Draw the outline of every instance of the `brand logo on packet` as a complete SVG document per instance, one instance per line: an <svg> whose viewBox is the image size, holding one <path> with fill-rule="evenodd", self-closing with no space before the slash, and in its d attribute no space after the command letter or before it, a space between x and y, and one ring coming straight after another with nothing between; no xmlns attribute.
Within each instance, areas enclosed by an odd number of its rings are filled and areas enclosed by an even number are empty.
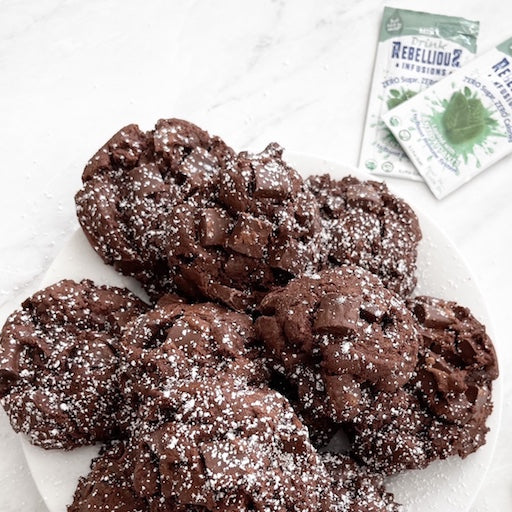
<svg viewBox="0 0 512 512"><path fill-rule="evenodd" d="M405 45L400 41L392 41L391 59L398 59L410 61L422 64L441 66L445 66L460 67L460 60L462 53L462 49L454 49L450 51L445 51L438 49L427 48L427 42L419 40L417 41L423 44L423 47L417 46ZM435 43L442 47L442 41Z"/></svg>
<svg viewBox="0 0 512 512"><path fill-rule="evenodd" d="M386 24L386 31L391 34L399 33L403 30L403 25L402 20L397 10L390 17Z"/></svg>

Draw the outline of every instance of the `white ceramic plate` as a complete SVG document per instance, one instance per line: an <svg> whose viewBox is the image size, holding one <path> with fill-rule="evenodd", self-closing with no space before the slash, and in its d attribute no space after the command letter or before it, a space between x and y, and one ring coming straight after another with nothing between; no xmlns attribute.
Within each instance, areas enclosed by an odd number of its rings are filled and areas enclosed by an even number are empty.
<svg viewBox="0 0 512 512"><path fill-rule="evenodd" d="M497 380L494 386L494 412L487 422L490 429L485 446L464 460L457 457L435 463L424 470L407 472L389 479L389 487L408 512L467 512L477 493L491 462L498 431L502 403L501 381ZM421 212L417 211L424 237L420 245L418 261L418 286L415 293L426 294L457 301L470 308L476 317L485 324L492 338L491 321L482 297L466 264L454 246L439 229ZM90 461L98 452L99 447L84 447L71 452L45 451L31 445L22 437L23 448L34 479L51 512L63 512L71 501L79 476L88 474ZM105 265L89 245L84 235L79 231L73 236L53 263L44 278L41 287L49 285L62 278L82 279L91 277L96 283L128 287L140 295L141 289L134 280L119 275L112 268ZM364 179L369 179L361 171L317 158L294 154L286 154L287 161L304 175L328 172L337 179L349 174Z"/></svg>

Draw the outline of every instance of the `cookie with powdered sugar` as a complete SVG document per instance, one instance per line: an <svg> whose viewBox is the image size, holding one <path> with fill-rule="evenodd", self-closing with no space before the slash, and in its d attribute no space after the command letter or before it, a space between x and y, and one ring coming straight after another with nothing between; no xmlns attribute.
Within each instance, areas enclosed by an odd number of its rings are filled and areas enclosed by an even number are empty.
<svg viewBox="0 0 512 512"><path fill-rule="evenodd" d="M492 381L498 377L497 360L493 345L484 327L467 309L454 302L423 296L408 300L408 306L418 320L422 342L414 378L396 393L367 393L361 414L351 423L353 453L361 460L373 468L389 473L428 466L431 461L457 455L464 458L484 444L487 431L486 421L492 410Z"/></svg>
<svg viewBox="0 0 512 512"><path fill-rule="evenodd" d="M282 372L297 391L300 404L304 411L316 418L327 418L338 423L350 420L360 412L363 390L370 385L375 390L394 391L404 385L411 377L415 368L420 340L416 321L399 296L387 289L377 277L362 268L353 266L342 266L335 269L323 271L314 276L297 278L284 287L268 294L260 305L261 316L256 321L256 330L277 370Z"/></svg>
<svg viewBox="0 0 512 512"><path fill-rule="evenodd" d="M266 382L268 375L261 357L261 351L256 342L251 317L244 313L236 312L218 304L208 303L186 304L173 297L164 296L155 308L132 322L121 340L121 372L122 392L124 397L123 414L126 424L133 422L132 426L145 419L139 417L145 407L145 402L160 395L163 389L173 389L182 383L202 378L209 378L221 381L229 381L238 387Z"/></svg>
<svg viewBox="0 0 512 512"><path fill-rule="evenodd" d="M118 362L119 340L127 323L146 310L146 305L126 289L94 285L92 281L84 280L79 283L63 280L38 292L23 302L22 307L7 319L0 336L0 400L9 417L13 430L27 434L31 442L44 448L61 448L68 449L108 439L117 434L118 425L116 412L120 399L118 380Z"/></svg>
<svg viewBox="0 0 512 512"><path fill-rule="evenodd" d="M81 477L74 494L73 501L67 508L67 512L104 512L108 510L119 512L150 512L150 504L135 491L133 483L134 459L130 446L123 442L117 442L112 445L104 448L98 457L93 460L89 474L85 477Z"/></svg>
<svg viewBox="0 0 512 512"><path fill-rule="evenodd" d="M68 512L98 512L108 510L147 512L186 512L266 510L276 512L396 512L401 509L384 487L382 478L359 466L345 454L317 454L308 441L308 433L284 398L267 388L233 387L205 377L194 382L182 383L165 397L166 408L162 402L156 414L161 421L155 424L146 423L145 428L129 440L112 445L93 461L89 476L81 478Z"/></svg>
<svg viewBox="0 0 512 512"><path fill-rule="evenodd" d="M313 194L306 188L301 176L282 159L283 149L276 144L271 144L259 154L239 153L230 166L221 172L217 200L209 207L195 207L185 204L176 210L174 231L170 233L172 242L169 246L169 264L178 278L178 286L183 290L195 286L198 291L210 299L219 301L235 309L252 311L268 291L289 281L292 277L317 270L322 262L321 243L325 234L321 225L319 208Z"/></svg>
<svg viewBox="0 0 512 512"><path fill-rule="evenodd" d="M210 135L192 123L177 118L157 121L154 129L144 133L136 124L128 125L117 132L91 159L86 166L82 176L83 186L75 198L78 219L91 245L107 264L113 265L119 272L136 277L151 295L160 296L164 291L174 291L173 279L167 264L167 249L169 242L169 234L175 213L174 209L185 202L191 205L201 205L208 202L212 193L217 190L220 171L235 154L220 138Z"/></svg>
<svg viewBox="0 0 512 512"><path fill-rule="evenodd" d="M236 387L210 379L201 379L181 385L164 395L152 417L154 423L137 437L139 450L138 463L135 467L135 485L140 494L152 502L161 497L172 510L196 510L252 510L319 512L355 512L363 509L386 512L396 512L398 508L391 495L384 492L381 480L364 477L365 470L355 477L355 465L348 457L334 456L326 464L310 443L307 429L302 424L287 401L279 394L265 387Z"/></svg>
<svg viewBox="0 0 512 512"><path fill-rule="evenodd" d="M275 392L265 389L234 387L204 378L178 386L178 390L170 390L159 403L158 412L149 417L161 416L161 425L139 436L139 443L143 469L136 466L136 472L147 475L147 480L136 483L138 490L148 499L160 494L177 506L200 506L207 510L246 510L252 508L264 510L292 510L315 511L329 510L327 504L332 502L331 496L322 494L323 480L317 454L309 442L308 434L285 399Z"/></svg>

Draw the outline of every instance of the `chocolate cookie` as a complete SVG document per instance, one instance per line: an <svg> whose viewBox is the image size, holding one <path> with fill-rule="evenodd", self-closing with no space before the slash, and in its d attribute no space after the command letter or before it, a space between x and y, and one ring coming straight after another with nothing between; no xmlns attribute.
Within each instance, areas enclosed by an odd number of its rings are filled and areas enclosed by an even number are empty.
<svg viewBox="0 0 512 512"><path fill-rule="evenodd" d="M427 297L418 297L408 301L408 306L419 321L422 343L419 359L414 378L404 388L393 394L387 393L367 394L364 409L352 424L354 453L373 468L390 473L407 469L422 468L434 460L456 455L463 458L485 444L486 420L492 410L492 381L498 377L497 360L492 343L485 331L485 327L473 317L469 310L453 302Z"/></svg>
<svg viewBox="0 0 512 512"><path fill-rule="evenodd" d="M179 390L167 396L167 419L156 427L147 426L139 437L115 444L106 449L93 461L89 475L81 479L68 512L97 512L106 510L147 512L199 512L233 510L258 510L319 512L397 512L399 507L384 489L382 478L359 466L347 456L327 453L318 455L308 443L307 433L285 400L276 393L264 388L233 389L207 379L200 383L182 383Z"/></svg>
<svg viewBox="0 0 512 512"><path fill-rule="evenodd" d="M385 287L378 278L362 268L351 266L342 266L336 269L322 271L317 276L297 278L283 288L270 293L263 300L260 307L262 315L256 322L257 333L277 365L296 388L303 408L319 418L329 418L336 422L348 421L360 412L362 389L368 386L378 390L393 391L405 384L411 377L417 361L419 338L414 318L401 299Z"/></svg>
<svg viewBox="0 0 512 512"><path fill-rule="evenodd" d="M0 400L9 417L14 430L28 435L32 443L47 448L71 448L111 438L117 428L116 409L120 399L118 385L118 359L119 339L127 322L146 310L146 305L127 290L96 285L86 279L79 283L63 280L37 293L23 302L22 307L8 318L2 330L0 341Z"/></svg>
<svg viewBox="0 0 512 512"><path fill-rule="evenodd" d="M268 290L306 271L317 269L321 259L320 242L324 234L317 202L298 174L282 160L282 148L272 143L260 154L235 153L219 139L184 121L172 119L159 121L154 131L143 133L135 124L123 128L90 161L83 174L83 188L76 194L77 216L90 242L106 263L114 265L116 269L140 280L151 295L157 298L164 292L178 291L194 300L206 298L222 302L237 310L253 309Z"/></svg>
<svg viewBox="0 0 512 512"><path fill-rule="evenodd" d="M320 203L324 225L330 236L326 248L330 262L335 265L344 264L354 264L362 267L379 276L386 286L402 296L407 296L412 292L416 284L415 272L416 268L417 247L422 235L416 215L404 201L391 194L385 184L373 181L361 181L351 176L335 181L328 174L321 176L312 176L306 182Z"/></svg>
<svg viewBox="0 0 512 512"><path fill-rule="evenodd" d="M217 381L205 380L180 385L178 390L172 390L161 400L166 402L167 420L140 436L139 446L140 452L139 463L135 468L135 483L137 491L148 500L160 495L169 501L169 510L185 506L201 507L211 511L238 510L270 510L281 511L296 510L316 512L347 509L337 506L329 476L309 441L307 432L285 399L267 388L235 388ZM162 401L156 415L162 417Z"/></svg>
<svg viewBox="0 0 512 512"><path fill-rule="evenodd" d="M175 501L158 494L145 498L137 492L136 488L142 488L147 477L144 471L146 467L145 460L138 458L140 454L129 441L117 442L110 446L105 447L97 458L92 461L90 473L85 477L80 478L72 504L67 508L67 512L103 512L107 511L128 512L209 512L207 508L200 506L176 505Z"/></svg>
<svg viewBox="0 0 512 512"><path fill-rule="evenodd" d="M151 295L174 289L167 261L167 248L169 244L169 234L175 213L174 208L186 202L195 205L207 203L212 193L216 193L219 186L219 171L234 157L234 153L219 137L213 137L193 124L179 119L159 120L153 131L143 132L134 124L124 127L117 133L94 155L85 168L82 176L83 186L75 197L78 219L92 246L107 264L113 265L117 270L140 280Z"/></svg>
<svg viewBox="0 0 512 512"><path fill-rule="evenodd" d="M248 315L230 310L222 306L210 303L186 304L164 297L154 309L139 317L132 323L122 339L122 388L125 399L126 414L134 415L138 412L139 406L151 397L157 397L163 392L186 382L209 378L224 382L229 381L238 386L244 386L248 383L258 384L266 380L267 376L265 369L260 362L259 349L255 342L252 320Z"/></svg>

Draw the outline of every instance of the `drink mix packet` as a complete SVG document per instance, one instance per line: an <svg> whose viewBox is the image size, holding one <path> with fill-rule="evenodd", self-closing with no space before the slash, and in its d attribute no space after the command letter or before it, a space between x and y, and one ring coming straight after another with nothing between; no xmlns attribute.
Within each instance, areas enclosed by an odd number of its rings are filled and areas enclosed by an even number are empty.
<svg viewBox="0 0 512 512"><path fill-rule="evenodd" d="M476 52L479 23L461 18L385 7L381 27L363 139L359 164L373 174L382 175L418 180L422 179L392 134L384 124L381 116L458 69L472 58Z"/></svg>
<svg viewBox="0 0 512 512"><path fill-rule="evenodd" d="M442 198L512 151L512 37L488 52L477 58L460 70L385 115L384 120L402 146L437 198Z"/></svg>

